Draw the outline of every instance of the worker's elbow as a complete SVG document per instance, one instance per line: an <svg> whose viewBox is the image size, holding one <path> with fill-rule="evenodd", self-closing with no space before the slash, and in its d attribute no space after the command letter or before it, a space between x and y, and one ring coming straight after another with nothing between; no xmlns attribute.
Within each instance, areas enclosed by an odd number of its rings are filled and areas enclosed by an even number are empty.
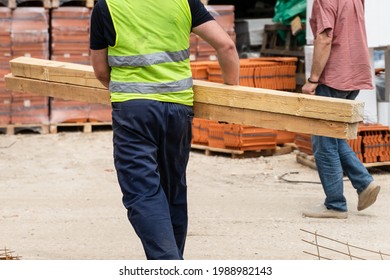
<svg viewBox="0 0 390 280"><path fill-rule="evenodd" d="M325 46L331 46L332 42L332 38L330 37L326 37L323 41L322 39L322 44Z"/></svg>
<svg viewBox="0 0 390 280"><path fill-rule="evenodd" d="M235 45L234 41L230 40L232 41L228 41L223 47L218 50L217 51L219 55L232 56L238 56L237 50Z"/></svg>
<svg viewBox="0 0 390 280"><path fill-rule="evenodd" d="M237 53L236 45L235 44L233 40L232 40L227 44L226 49L226 51L230 53Z"/></svg>
<svg viewBox="0 0 390 280"><path fill-rule="evenodd" d="M332 43L333 38L330 36L325 32L323 33L321 33L316 39L317 43L322 45L325 46L330 46Z"/></svg>
<svg viewBox="0 0 390 280"><path fill-rule="evenodd" d="M96 72L95 73L96 80L97 78L100 82L101 81L106 79L106 75L102 73Z"/></svg>
<svg viewBox="0 0 390 280"><path fill-rule="evenodd" d="M108 88L109 82L109 78L106 74L97 72L95 72L95 76L97 80L101 82L104 86Z"/></svg>

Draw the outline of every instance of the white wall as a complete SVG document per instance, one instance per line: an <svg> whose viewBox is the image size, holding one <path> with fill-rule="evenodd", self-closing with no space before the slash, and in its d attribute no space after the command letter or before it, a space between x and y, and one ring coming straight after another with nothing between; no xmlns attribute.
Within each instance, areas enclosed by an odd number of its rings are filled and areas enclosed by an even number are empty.
<svg viewBox="0 0 390 280"><path fill-rule="evenodd" d="M390 0L365 0L365 10L366 24L368 44L371 48L381 47L390 45L390 32L387 31L390 24L390 18L389 14L390 8Z"/></svg>

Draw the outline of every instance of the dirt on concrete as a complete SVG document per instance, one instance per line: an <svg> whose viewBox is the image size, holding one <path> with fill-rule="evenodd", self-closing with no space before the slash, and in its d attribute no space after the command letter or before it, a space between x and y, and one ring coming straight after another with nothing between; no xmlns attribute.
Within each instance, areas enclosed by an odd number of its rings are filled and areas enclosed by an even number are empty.
<svg viewBox="0 0 390 280"><path fill-rule="evenodd" d="M369 170L382 188L377 201L372 207L360 212L356 211L357 195L349 181L345 181L345 192L349 208L349 218L344 220L302 218L302 210L323 202L324 196L316 170L296 162L296 152L277 156L232 159L229 155L206 156L203 151L192 150L188 170L189 228L184 258L191 260L258 260L309 260L317 258L308 253L317 253L317 248L310 243L316 240L313 233L334 239L330 240L318 236L317 241L326 247L336 246L343 252L348 252L348 247L333 240L376 251L373 253L352 248L352 254L369 259L381 259L379 252L390 254L390 191L389 186L390 172L377 168ZM0 248L7 248L26 260L74 260L145 259L142 247L127 219L115 173L112 154L112 131L76 133L0 135ZM320 255L338 259L349 259L345 255L322 249ZM390 256L381 255L385 260Z"/></svg>

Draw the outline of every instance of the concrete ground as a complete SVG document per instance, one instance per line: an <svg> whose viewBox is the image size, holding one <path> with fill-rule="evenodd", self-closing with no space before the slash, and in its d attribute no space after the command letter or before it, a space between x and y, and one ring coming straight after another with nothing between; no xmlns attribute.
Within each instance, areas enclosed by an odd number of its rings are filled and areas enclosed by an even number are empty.
<svg viewBox="0 0 390 280"><path fill-rule="evenodd" d="M191 154L188 170L189 230L184 258L191 260L263 260L309 260L317 258L308 253L317 253L316 247L309 243L316 241L313 233L334 239L330 240L317 236L318 243L333 250L319 249L321 256L337 259L350 258L334 251L348 252L348 247L336 241L375 251L374 253L350 247L349 251L353 255L369 259L380 259L379 252L390 254L390 190L389 185L390 173L377 168L369 170L382 188L378 200L373 206L361 212L356 211L357 196L349 181L344 184L349 207L349 219L343 220L302 218L301 212L308 207L322 203L324 196L316 171L297 162L295 153L265 157L233 159L226 155L206 156L203 152L194 150ZM63 133L40 135L0 135L0 248L7 248L23 259L56 260L79 259L83 260L128 259L145 259L142 247L127 219L126 212L121 203L121 197L112 160L112 131L89 133ZM385 259L390 259L389 255L381 255Z"/></svg>

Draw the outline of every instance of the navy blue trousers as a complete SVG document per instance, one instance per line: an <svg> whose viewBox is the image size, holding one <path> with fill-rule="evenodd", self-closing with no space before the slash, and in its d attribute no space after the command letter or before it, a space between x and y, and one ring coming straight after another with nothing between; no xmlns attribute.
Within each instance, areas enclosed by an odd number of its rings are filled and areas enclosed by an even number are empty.
<svg viewBox="0 0 390 280"><path fill-rule="evenodd" d="M187 212L187 197L186 170L191 146L193 112L192 107L171 103L167 103L149 100L134 100L124 102L112 103L112 109L114 157L114 161L119 183L123 196L123 203L127 211L128 218L141 241L145 252L146 258L151 260L174 259L183 259L183 255L187 232L188 219Z"/></svg>

